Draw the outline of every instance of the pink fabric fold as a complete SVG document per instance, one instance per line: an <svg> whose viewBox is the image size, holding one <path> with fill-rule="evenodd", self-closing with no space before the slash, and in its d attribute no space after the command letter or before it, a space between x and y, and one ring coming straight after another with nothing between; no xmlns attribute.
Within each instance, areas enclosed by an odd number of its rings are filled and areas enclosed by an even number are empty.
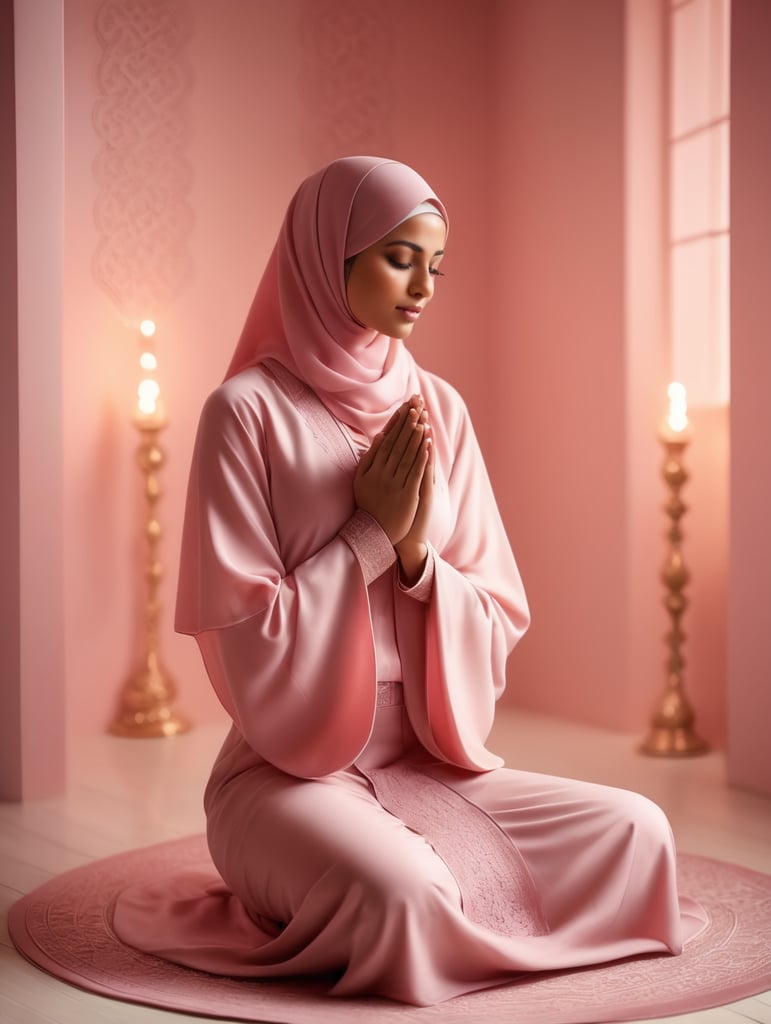
<svg viewBox="0 0 771 1024"><path fill-rule="evenodd" d="M304 777L317 777L353 764L369 738L374 714L379 642L372 621L393 620L398 661L404 673L411 722L426 750L460 767L486 771L503 763L485 748L497 700L505 686L505 658L530 623L527 602L467 411L454 389L433 375L418 369L416 378L431 412L437 455L431 540L433 550L431 592L425 604L400 588L394 565L380 576L385 591L371 589L373 568L350 547L349 525L356 516L352 495L357 456L325 406L298 381L264 367L244 371L218 388L203 410L191 476L186 535L197 547L197 576L189 568L181 576L177 628L195 633L215 689L251 750L283 770ZM394 606L379 616L372 602L390 600Z"/></svg>

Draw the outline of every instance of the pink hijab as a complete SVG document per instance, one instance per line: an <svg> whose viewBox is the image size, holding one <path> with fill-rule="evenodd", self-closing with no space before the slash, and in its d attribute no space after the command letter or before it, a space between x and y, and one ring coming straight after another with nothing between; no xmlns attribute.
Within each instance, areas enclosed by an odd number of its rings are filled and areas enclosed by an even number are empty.
<svg viewBox="0 0 771 1024"><path fill-rule="evenodd" d="M375 243L403 221L421 202L430 202L448 224L446 210L424 179L408 166L388 159L361 156L338 159L305 180L291 201L225 378L273 357L307 384L336 418L371 438L385 423L393 408L417 388L414 360L400 340L387 337L362 326L351 314L346 297L344 261Z"/></svg>

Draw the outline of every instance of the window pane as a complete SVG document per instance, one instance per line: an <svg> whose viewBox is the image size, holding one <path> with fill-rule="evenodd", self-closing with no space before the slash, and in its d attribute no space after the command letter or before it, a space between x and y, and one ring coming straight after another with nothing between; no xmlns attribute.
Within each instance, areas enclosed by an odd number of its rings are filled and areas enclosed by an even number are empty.
<svg viewBox="0 0 771 1024"><path fill-rule="evenodd" d="M726 117L729 111L729 83L728 79L729 43L729 0L690 0L672 11L672 58L671 131L674 138L719 118Z"/></svg>
<svg viewBox="0 0 771 1024"><path fill-rule="evenodd" d="M729 127L725 122L674 143L671 148L672 167L671 239L677 240L709 232L727 230L729 225L728 191Z"/></svg>
<svg viewBox="0 0 771 1024"><path fill-rule="evenodd" d="M686 385L690 404L701 406L726 404L729 400L729 304L728 300L729 240L727 235L722 235L672 247L671 301L672 317L672 376Z"/></svg>

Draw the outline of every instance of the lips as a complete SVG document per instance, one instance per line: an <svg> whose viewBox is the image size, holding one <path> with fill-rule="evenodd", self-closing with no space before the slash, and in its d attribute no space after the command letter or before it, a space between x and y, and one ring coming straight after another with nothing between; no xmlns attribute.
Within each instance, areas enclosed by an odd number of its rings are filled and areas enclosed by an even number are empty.
<svg viewBox="0 0 771 1024"><path fill-rule="evenodd" d="M412 321L417 320L422 311L422 307L397 307L397 310L403 314L407 319Z"/></svg>

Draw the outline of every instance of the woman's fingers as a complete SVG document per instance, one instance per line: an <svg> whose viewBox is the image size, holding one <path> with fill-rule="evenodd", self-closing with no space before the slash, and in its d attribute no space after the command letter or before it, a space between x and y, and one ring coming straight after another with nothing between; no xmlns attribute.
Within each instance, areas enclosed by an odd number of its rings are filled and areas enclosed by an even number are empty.
<svg viewBox="0 0 771 1024"><path fill-rule="evenodd" d="M416 405L411 401L400 409L401 414L386 438L386 445L383 450L383 463L385 468L403 481L409 473L421 446L428 418L422 404Z"/></svg>
<svg viewBox="0 0 771 1024"><path fill-rule="evenodd" d="M402 429L409 414L409 407L408 403L404 403L392 416L383 431L383 442L380 448L380 461L384 466L391 459L394 448L401 434Z"/></svg>
<svg viewBox="0 0 771 1024"><path fill-rule="evenodd" d="M362 455L354 480L354 495L357 505L375 517L394 544L412 532L416 517L421 520L421 506L430 505L430 495L425 478L428 471L433 476L432 454L432 442L427 413L419 396L414 396L397 409L382 432L375 437L369 450Z"/></svg>
<svg viewBox="0 0 771 1024"><path fill-rule="evenodd" d="M430 506L433 495L433 488L435 480L435 450L433 440L433 436L428 428L426 433L427 457L427 463L421 484L420 497L422 503L426 503Z"/></svg>
<svg viewBox="0 0 771 1024"><path fill-rule="evenodd" d="M415 423L408 440L401 454L400 460L395 469L396 478L406 482L414 477L417 465L422 474L423 456L425 452L425 427L420 423Z"/></svg>
<svg viewBox="0 0 771 1024"><path fill-rule="evenodd" d="M357 475L363 474L369 471L377 454L381 447L383 442L383 434L380 433L375 436L369 449L361 456L357 470Z"/></svg>

